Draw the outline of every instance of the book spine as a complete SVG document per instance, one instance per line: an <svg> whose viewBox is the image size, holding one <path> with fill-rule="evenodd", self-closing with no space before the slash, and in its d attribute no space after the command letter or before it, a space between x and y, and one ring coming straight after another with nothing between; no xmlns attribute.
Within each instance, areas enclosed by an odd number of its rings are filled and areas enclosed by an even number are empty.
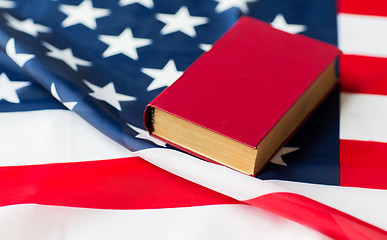
<svg viewBox="0 0 387 240"><path fill-rule="evenodd" d="M153 122L154 116L154 108L152 104L153 103L151 103L147 105L144 113L144 124L146 129L150 135L151 135L154 130L154 120Z"/></svg>

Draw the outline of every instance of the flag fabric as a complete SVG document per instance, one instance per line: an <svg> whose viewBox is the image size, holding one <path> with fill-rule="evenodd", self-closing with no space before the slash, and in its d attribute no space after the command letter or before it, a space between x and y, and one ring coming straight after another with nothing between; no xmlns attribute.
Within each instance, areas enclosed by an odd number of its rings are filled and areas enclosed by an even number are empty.
<svg viewBox="0 0 387 240"><path fill-rule="evenodd" d="M269 239L326 239L321 234L261 209L249 206L236 200L214 192L162 170L136 157L131 157L132 153L104 136L72 112L60 110L45 110L6 115L2 115L1 121L2 131L13 146L13 153L2 155L2 159L12 159L8 162L2 161L0 180L5 188L1 188L0 219L0 231L3 239L147 239L153 238L168 239L207 239L222 238L226 239L262 237ZM10 129L11 122L23 127L21 131L16 128ZM61 163L47 164L53 162L65 162Z"/></svg>
<svg viewBox="0 0 387 240"><path fill-rule="evenodd" d="M338 23L339 45L344 54L340 61L342 93L336 90L279 153L268 167L255 179L226 168L201 161L183 153L149 136L143 128L142 117L145 105L180 76L191 63L204 52L244 13L268 22L278 29L295 34L302 34L337 45L336 1L226 0L178 1L134 0L107 1L88 0L50 1L46 0L22 1L1 0L0 5L0 120L1 166L0 223L3 239L100 239L155 238L230 239L260 236L269 239L297 238L314 239L326 238L321 233L334 238L382 239L386 237L385 207L387 182L382 178L385 168L383 142L385 138L383 87L383 37L383 2L341 1L339 5Z"/></svg>
<svg viewBox="0 0 387 240"><path fill-rule="evenodd" d="M385 67L387 56L386 50L383 44L385 37L382 30L387 23L386 19L387 13L385 4L381 1L364 2L358 1L342 1L340 5L338 19L340 46L343 52L341 70L342 91L341 98L341 119L340 140L341 184L347 186L356 186L383 189L387 189L387 181L385 177L387 142L385 135L387 131L386 124L386 72Z"/></svg>

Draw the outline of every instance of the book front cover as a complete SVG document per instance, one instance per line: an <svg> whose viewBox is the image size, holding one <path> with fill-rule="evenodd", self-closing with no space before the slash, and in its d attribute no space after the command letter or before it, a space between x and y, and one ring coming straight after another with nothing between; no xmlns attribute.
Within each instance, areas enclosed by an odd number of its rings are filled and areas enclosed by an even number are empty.
<svg viewBox="0 0 387 240"><path fill-rule="evenodd" d="M256 147L265 136L313 82L337 56L339 51L336 47L308 38L298 35L292 35L275 29L265 23L243 16L213 47L210 51L201 56L195 63L188 68L181 78L157 97L151 104L158 108L191 122L249 146Z"/></svg>

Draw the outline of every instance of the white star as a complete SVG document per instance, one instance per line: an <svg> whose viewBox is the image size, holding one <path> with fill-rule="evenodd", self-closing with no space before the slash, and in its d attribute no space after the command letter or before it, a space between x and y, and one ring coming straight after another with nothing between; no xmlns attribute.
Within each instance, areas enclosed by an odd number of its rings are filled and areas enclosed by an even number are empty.
<svg viewBox="0 0 387 240"><path fill-rule="evenodd" d="M119 4L120 6L124 6L136 3L140 4L148 8L152 8L154 7L154 3L153 0L120 0Z"/></svg>
<svg viewBox="0 0 387 240"><path fill-rule="evenodd" d="M142 129L136 127L128 123L127 125L131 128L138 133L135 137L141 139L143 139L148 140L159 146L166 147L166 143L163 142L154 137L150 136L148 132Z"/></svg>
<svg viewBox="0 0 387 240"><path fill-rule="evenodd" d="M116 55L121 53L135 60L139 59L138 58L137 49L138 48L151 44L152 41L150 39L138 38L134 38L132 32L130 28L126 28L121 34L117 36L103 35L99 36L99 40L110 46L104 51L102 56L106 58L111 56Z"/></svg>
<svg viewBox="0 0 387 240"><path fill-rule="evenodd" d="M186 6L182 6L175 14L166 14L158 13L156 16L157 19L165 24L166 24L161 30L161 34L163 35L179 31L191 37L195 37L196 35L195 27L201 25L208 23L208 18L205 17L191 16Z"/></svg>
<svg viewBox="0 0 387 240"><path fill-rule="evenodd" d="M183 72L181 71L177 71L175 63L172 59L168 61L168 63L162 68L164 69L143 68L142 67L141 71L154 79L150 85L148 86L147 91L155 90L156 89L169 86L174 82L181 76Z"/></svg>
<svg viewBox="0 0 387 240"><path fill-rule="evenodd" d="M118 110L121 111L120 101L132 101L136 100L136 98L131 96L120 94L116 92L113 82L108 83L108 84L103 87L100 87L84 80L83 82L94 92L88 94L95 98L99 100L107 102L109 104Z"/></svg>
<svg viewBox="0 0 387 240"><path fill-rule="evenodd" d="M283 161L282 156L295 151L299 149L300 148L290 147L282 147L279 152L272 158L271 163L284 166L287 166L287 164Z"/></svg>
<svg viewBox="0 0 387 240"><path fill-rule="evenodd" d="M52 96L53 96L66 107L67 107L71 112L77 103L78 102L63 102L61 98L60 98L58 94L54 83L52 83L51 86L51 92Z"/></svg>
<svg viewBox="0 0 387 240"><path fill-rule="evenodd" d="M82 24L90 29L95 30L97 26L96 21L97 18L105 17L111 13L110 9L94 8L91 0L84 0L82 3L76 6L72 5L67 5L61 4L58 9L67 15L66 19L62 23L62 27L66 27L78 24Z"/></svg>
<svg viewBox="0 0 387 240"><path fill-rule="evenodd" d="M35 23L34 22L31 18L21 21L8 14L5 14L5 19L7 20L8 26L16 30L21 31L32 36L37 37L38 33L40 32L44 32L46 33L51 31L52 30L48 27Z"/></svg>
<svg viewBox="0 0 387 240"><path fill-rule="evenodd" d="M91 66L92 64L91 62L78 58L74 56L72 50L69 48L63 49L61 50L46 42L42 42L42 45L46 47L49 51L48 53L47 51L47 55L51 57L62 61L65 63L75 71L79 70L77 65L82 66Z"/></svg>
<svg viewBox="0 0 387 240"><path fill-rule="evenodd" d="M206 52L210 50L212 48L212 44L207 44L201 43L203 44L199 44L199 48Z"/></svg>
<svg viewBox="0 0 387 240"><path fill-rule="evenodd" d="M14 8L16 5L16 3L12 1L2 0L0 0L0 8Z"/></svg>
<svg viewBox="0 0 387 240"><path fill-rule="evenodd" d="M217 7L216 5L215 11L218 13L225 11L231 8L235 7L239 9L245 14L249 12L249 10L247 4L248 3L256 2L258 0L214 0L218 2Z"/></svg>
<svg viewBox="0 0 387 240"><path fill-rule="evenodd" d="M27 86L30 85L30 82L20 81L10 81L6 74L2 73L0 75L0 100L4 99L5 100L11 103L20 103L20 100L17 95L16 90Z"/></svg>
<svg viewBox="0 0 387 240"><path fill-rule="evenodd" d="M6 45L6 52L9 57L20 67L23 67L26 62L35 57L33 54L30 54L16 53L15 43L15 39L14 38L10 38Z"/></svg>
<svg viewBox="0 0 387 240"><path fill-rule="evenodd" d="M277 14L274 20L272 21L271 26L275 28L292 34L296 34L302 32L306 30L306 26L305 25L293 24L288 24L282 14Z"/></svg>

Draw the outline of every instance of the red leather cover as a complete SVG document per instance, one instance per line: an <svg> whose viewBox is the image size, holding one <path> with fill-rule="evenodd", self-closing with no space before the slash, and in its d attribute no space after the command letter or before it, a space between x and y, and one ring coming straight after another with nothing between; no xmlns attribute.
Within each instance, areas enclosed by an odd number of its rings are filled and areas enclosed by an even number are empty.
<svg viewBox="0 0 387 240"><path fill-rule="evenodd" d="M204 54L190 66L176 82L165 90L148 105L145 115L145 122L147 129L151 132L149 107L153 106L254 148L260 143L265 136L313 82L337 56L339 52L338 48L316 40L299 35L292 35L273 28L268 24L248 17L242 17L213 47L210 51Z"/></svg>

